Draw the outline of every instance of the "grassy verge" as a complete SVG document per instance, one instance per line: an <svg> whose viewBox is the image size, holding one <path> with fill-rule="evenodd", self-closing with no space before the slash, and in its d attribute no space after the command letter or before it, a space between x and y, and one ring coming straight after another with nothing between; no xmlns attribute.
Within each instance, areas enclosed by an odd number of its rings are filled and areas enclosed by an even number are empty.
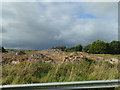
<svg viewBox="0 0 120 90"><path fill-rule="evenodd" d="M7 49L5 50L9 52L22 51L26 53L32 53L38 51L36 50L28 50L18 49L20 50L14 49Z"/></svg>
<svg viewBox="0 0 120 90"><path fill-rule="evenodd" d="M91 55L101 56L107 58L115 58L120 59L120 54L118 55L106 54L93 54Z"/></svg>
<svg viewBox="0 0 120 90"><path fill-rule="evenodd" d="M13 65L7 65L3 66L3 74L2 72L3 77L2 84L23 84L34 83L51 82L62 82L75 81L79 81L96 80L102 80L113 79L117 79L118 77L118 73L117 66L115 63L114 65L107 62L99 61L101 62L92 62L89 60L85 60L84 62L78 63L63 63L59 64L53 63L46 63L38 62L40 63L34 62L23 62L19 64Z"/></svg>

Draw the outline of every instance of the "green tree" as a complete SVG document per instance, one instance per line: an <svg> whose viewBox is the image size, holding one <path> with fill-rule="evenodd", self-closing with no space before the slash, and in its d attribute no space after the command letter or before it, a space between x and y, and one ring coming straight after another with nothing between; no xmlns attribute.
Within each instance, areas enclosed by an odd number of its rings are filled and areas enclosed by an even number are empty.
<svg viewBox="0 0 120 90"><path fill-rule="evenodd" d="M109 45L109 44L105 42L100 40L97 40L93 42L91 47L90 50L91 53L100 54L104 54L108 53Z"/></svg>
<svg viewBox="0 0 120 90"><path fill-rule="evenodd" d="M94 41L92 44L90 44L88 45L83 48L83 51L90 53L99 54L104 54L108 53L109 49L109 43L99 40Z"/></svg>
<svg viewBox="0 0 120 90"><path fill-rule="evenodd" d="M66 49L67 52L71 52L82 51L82 47L83 49L82 45L77 45L77 46L69 48Z"/></svg>
<svg viewBox="0 0 120 90"><path fill-rule="evenodd" d="M92 44L89 44L85 46L82 51L85 52L90 53L90 50L92 46Z"/></svg>
<svg viewBox="0 0 120 90"><path fill-rule="evenodd" d="M120 54L120 41L113 41L109 43L110 49L110 53L113 54Z"/></svg>

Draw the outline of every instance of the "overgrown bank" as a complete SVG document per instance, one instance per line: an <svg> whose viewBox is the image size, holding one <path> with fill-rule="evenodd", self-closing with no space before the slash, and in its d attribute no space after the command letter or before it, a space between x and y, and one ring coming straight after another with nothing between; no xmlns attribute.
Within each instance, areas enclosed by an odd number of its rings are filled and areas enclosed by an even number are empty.
<svg viewBox="0 0 120 90"><path fill-rule="evenodd" d="M3 72L2 74L3 78L2 84L24 84L33 83L50 82L60 82L75 81L79 81L96 80L114 79L118 79L118 75L117 64L110 64L109 62L105 61L94 62L90 60L86 59L85 60L85 61L81 63L63 63L59 64L55 63L45 63L41 62L37 63L35 62L22 62L18 64L12 65L7 65L3 66Z"/></svg>

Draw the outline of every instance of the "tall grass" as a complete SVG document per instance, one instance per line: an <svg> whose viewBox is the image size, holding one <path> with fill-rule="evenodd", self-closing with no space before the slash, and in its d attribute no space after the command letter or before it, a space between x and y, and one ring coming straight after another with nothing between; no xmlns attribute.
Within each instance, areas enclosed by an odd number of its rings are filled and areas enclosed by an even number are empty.
<svg viewBox="0 0 120 90"><path fill-rule="evenodd" d="M92 55L101 56L105 58L115 58L120 59L120 54L90 54Z"/></svg>
<svg viewBox="0 0 120 90"><path fill-rule="evenodd" d="M2 70L3 70L2 76L3 76L2 80L2 84L24 84L33 83L50 82L58 82L75 81L79 81L96 80L114 79L116 79L118 78L118 74L117 65L115 64L111 64L108 62L101 61L97 62L91 62L90 60L84 59L86 60L80 63L63 63L59 64L53 63L48 63L38 62L40 63L34 62L21 62L20 64L12 65L7 65L3 66Z"/></svg>

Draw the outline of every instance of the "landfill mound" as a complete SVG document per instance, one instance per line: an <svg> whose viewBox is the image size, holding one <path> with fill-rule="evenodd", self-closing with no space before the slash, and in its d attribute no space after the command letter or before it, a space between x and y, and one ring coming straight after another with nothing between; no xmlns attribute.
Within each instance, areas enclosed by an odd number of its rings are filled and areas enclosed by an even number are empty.
<svg viewBox="0 0 120 90"><path fill-rule="evenodd" d="M109 61L111 63L118 63L118 60L120 59L110 58L105 58L101 56L97 56L93 55L83 52L65 52L58 49L50 49L48 50L41 50L29 53L26 53L22 51L16 51L4 53L0 53L0 56L2 56L2 59L0 63L3 65L10 64L17 64L23 62L38 62L53 63L70 63L68 62L73 63L80 63L84 61L85 59L86 58L92 60L98 61L103 60Z"/></svg>

